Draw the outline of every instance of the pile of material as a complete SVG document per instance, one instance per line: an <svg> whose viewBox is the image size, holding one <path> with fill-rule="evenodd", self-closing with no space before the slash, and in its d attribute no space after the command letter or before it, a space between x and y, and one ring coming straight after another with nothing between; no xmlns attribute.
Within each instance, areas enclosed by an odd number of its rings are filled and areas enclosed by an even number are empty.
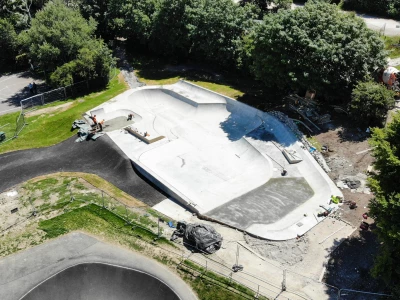
<svg viewBox="0 0 400 300"><path fill-rule="evenodd" d="M176 229L171 237L171 242L179 237L183 237L183 241L188 244L194 247L202 252L206 252L210 254L214 253L221 248L222 240L222 236L211 226L204 224L187 224L184 222L178 222Z"/></svg>
<svg viewBox="0 0 400 300"><path fill-rule="evenodd" d="M76 142L80 142L88 140L95 140L101 136L105 134L99 131L101 131L101 127L94 126L94 127L88 124L83 120L75 120L72 125L72 129L79 129L77 134L78 138L74 141Z"/></svg>

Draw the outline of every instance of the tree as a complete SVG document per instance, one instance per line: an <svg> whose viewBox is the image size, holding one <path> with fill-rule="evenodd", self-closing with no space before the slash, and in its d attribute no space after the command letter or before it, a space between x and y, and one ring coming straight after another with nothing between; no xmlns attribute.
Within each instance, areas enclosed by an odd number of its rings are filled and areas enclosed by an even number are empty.
<svg viewBox="0 0 400 300"><path fill-rule="evenodd" d="M0 19L0 67L3 68L10 64L10 62L15 62L15 59L17 47L17 35L12 24L8 21L4 19Z"/></svg>
<svg viewBox="0 0 400 300"><path fill-rule="evenodd" d="M350 114L354 120L360 124L367 126L382 126L385 120L386 115L388 111L394 105L395 99L394 101L395 92L387 89L387 87L382 84L371 81L366 82L361 82L356 85L352 92L351 101L349 105Z"/></svg>
<svg viewBox="0 0 400 300"><path fill-rule="evenodd" d="M31 9L34 0L4 0L0 8L1 13L1 17L5 17L13 20L16 26L25 28L29 27L32 18Z"/></svg>
<svg viewBox="0 0 400 300"><path fill-rule="evenodd" d="M256 77L264 82L267 86L280 88L305 89L317 90L320 94L343 95L348 96L354 84L361 80L378 68L385 66L386 62L386 56L383 43L377 34L367 28L363 20L351 14L341 12L336 5L309 0L304 7L292 10L281 10L277 13L267 15L263 23L257 28L253 37L252 56L253 61L252 70Z"/></svg>
<svg viewBox="0 0 400 300"><path fill-rule="evenodd" d="M69 8L60 0L55 0L46 4L43 10L37 13L29 30L20 34L22 44L25 48L34 64L38 64L50 71L60 68L51 78L54 85L63 85L67 83L71 83L75 79L88 79L107 74L110 66L114 61L109 50L102 40L94 38L94 32L96 28L96 22L91 18L87 21L80 14L78 10ZM66 78L62 78L63 72Z"/></svg>
<svg viewBox="0 0 400 300"><path fill-rule="evenodd" d="M375 221L377 234L382 242L379 255L375 263L373 272L375 276L381 276L386 283L390 286L397 296L400 296L400 184L400 113L396 113L393 120L385 129L374 128L370 144L375 147L372 152L376 160L375 167L380 172L369 179L369 185L375 197L370 203L369 207L371 216Z"/></svg>
<svg viewBox="0 0 400 300"><path fill-rule="evenodd" d="M155 52L167 56L172 56L182 58L191 57L203 61L215 63L227 67L234 67L239 54L240 46L243 36L246 32L253 24L253 20L254 15L250 6L241 7L229 0L173 0L164 2L155 18L154 27L151 38L151 49Z"/></svg>

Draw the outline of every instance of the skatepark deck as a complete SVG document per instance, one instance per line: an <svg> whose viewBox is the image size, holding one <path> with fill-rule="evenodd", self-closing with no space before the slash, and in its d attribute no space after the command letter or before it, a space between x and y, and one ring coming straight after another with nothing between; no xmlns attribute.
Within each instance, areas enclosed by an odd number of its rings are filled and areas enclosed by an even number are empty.
<svg viewBox="0 0 400 300"><path fill-rule="evenodd" d="M113 99L88 112L106 121L129 114L133 115L131 130L150 139L158 139L153 143L149 144L121 129L108 132L109 136L131 160L142 174L186 208L202 215L261 237L278 240L293 238L304 233L318 223L318 219L312 215L320 209L319 205L328 205L331 195L341 195L340 192L308 152L303 149L302 145L288 127L271 115L224 96L184 81L172 85L143 87L127 91ZM285 150L296 154L297 164L289 163L282 152ZM284 168L288 173L283 179L281 174Z"/></svg>

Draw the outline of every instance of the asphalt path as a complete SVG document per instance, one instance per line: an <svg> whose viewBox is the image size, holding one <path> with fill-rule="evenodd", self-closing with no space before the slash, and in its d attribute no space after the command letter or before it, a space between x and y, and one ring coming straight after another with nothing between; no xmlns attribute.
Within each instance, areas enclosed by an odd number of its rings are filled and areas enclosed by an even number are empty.
<svg viewBox="0 0 400 300"><path fill-rule="evenodd" d="M134 169L129 159L115 144L106 134L95 141L75 142L76 136L58 144L50 147L17 151L3 154L0 155L0 192L8 189L13 186L38 176L59 172L82 172L95 174L99 176L113 184L123 191L131 195L137 199L151 206L157 204L168 197L164 194L137 173Z"/></svg>
<svg viewBox="0 0 400 300"><path fill-rule="evenodd" d="M44 300L93 299L99 300L108 299L140 299L144 300L167 299L196 300L197 298L189 286L177 275L161 264L138 253L132 252L114 245L107 244L93 237L77 232L73 232L66 235L29 249L0 259L0 300L36 299Z"/></svg>

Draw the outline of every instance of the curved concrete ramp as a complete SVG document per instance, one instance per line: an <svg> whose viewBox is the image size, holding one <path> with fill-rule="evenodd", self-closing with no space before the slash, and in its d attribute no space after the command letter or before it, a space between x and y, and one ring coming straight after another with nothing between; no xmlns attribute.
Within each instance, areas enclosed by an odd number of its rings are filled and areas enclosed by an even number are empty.
<svg viewBox="0 0 400 300"><path fill-rule="evenodd" d="M73 232L66 235L12 255L0 259L0 300L7 300L79 300L121 300L125 299L150 300L160 300L164 299L173 300L197 300L196 296L189 286L179 276L164 265L141 254L124 249L113 244L108 244L97 239L79 232Z"/></svg>
<svg viewBox="0 0 400 300"><path fill-rule="evenodd" d="M136 270L112 265L96 263L86 263L71 267L55 275L36 287L20 300L63 300L74 299L97 300L126 300L130 299L147 300L179 300L179 298L167 285L154 277Z"/></svg>
<svg viewBox="0 0 400 300"><path fill-rule="evenodd" d="M207 217L267 239L278 240L290 239L305 233L320 221L317 217L321 205L328 206L331 195L342 195L339 191L290 129L279 118L214 92L184 81L172 85L144 87L127 91L95 109L103 109L107 114L124 109L130 110L142 117L135 120L132 136L120 131L108 132L109 136L133 162L146 177L190 210ZM284 155L285 151L298 155L296 162L288 161ZM157 141L150 145L140 141L141 134ZM285 168L286 177L282 179L282 172Z"/></svg>

